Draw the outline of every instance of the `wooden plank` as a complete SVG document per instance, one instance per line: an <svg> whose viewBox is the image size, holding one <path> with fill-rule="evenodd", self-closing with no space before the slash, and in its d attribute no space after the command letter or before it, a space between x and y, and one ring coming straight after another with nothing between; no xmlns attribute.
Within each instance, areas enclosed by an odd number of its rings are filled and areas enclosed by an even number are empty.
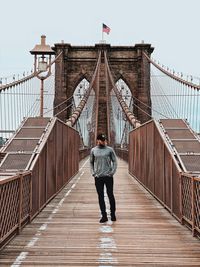
<svg viewBox="0 0 200 267"><path fill-rule="evenodd" d="M119 159L119 166L115 178L115 193L117 208L117 221L113 223L109 220L107 223L99 224L99 210L96 191L93 178L91 177L88 163L81 169L79 173L44 209L32 222L23 229L22 233L13 240L1 251L0 260L0 266L35 266L124 266L138 266L142 267L159 266L200 266L200 241L196 238L192 237L191 233L188 229L177 222L150 194L127 173L127 164ZM109 209L108 201L106 197L107 208Z"/></svg>

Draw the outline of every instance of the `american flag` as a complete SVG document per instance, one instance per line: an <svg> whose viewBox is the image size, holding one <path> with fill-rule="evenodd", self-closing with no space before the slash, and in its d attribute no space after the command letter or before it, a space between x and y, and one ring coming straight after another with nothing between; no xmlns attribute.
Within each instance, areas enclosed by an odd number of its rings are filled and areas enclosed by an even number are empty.
<svg viewBox="0 0 200 267"><path fill-rule="evenodd" d="M109 34L111 29L105 24L103 22L103 32L107 33L108 34Z"/></svg>

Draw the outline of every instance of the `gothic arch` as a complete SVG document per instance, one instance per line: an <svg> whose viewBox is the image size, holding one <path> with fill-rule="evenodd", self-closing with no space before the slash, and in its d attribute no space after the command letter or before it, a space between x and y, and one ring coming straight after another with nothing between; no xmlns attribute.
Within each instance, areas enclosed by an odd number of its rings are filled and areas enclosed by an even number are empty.
<svg viewBox="0 0 200 267"><path fill-rule="evenodd" d="M56 56L63 52L62 56L57 59L55 66L56 66L55 88L56 93L55 94L54 106L55 106L67 99L72 95L76 87L79 83L84 78L90 82L92 78L100 51L106 51L107 56L112 75L116 83L121 77L128 86L133 96L139 99L138 106L140 106L140 102L144 102L147 106L151 107L150 90L150 64L142 53L145 52L149 57L153 51L153 49L150 44L141 43L134 46L112 46L108 44L97 44L94 46L72 46L69 44L55 44L54 50ZM151 112L150 108L146 108L144 113L140 112L140 108L135 110L138 119L142 122L149 120L149 116L146 114ZM99 82L101 86L105 86L106 75L101 75ZM64 112L58 116L62 120L66 120L70 113ZM102 59L102 64L106 63Z"/></svg>

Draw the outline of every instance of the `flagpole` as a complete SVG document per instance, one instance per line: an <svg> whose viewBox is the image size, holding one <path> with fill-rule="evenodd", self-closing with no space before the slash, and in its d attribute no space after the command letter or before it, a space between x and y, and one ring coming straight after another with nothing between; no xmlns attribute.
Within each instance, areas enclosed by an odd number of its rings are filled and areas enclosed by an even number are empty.
<svg viewBox="0 0 200 267"><path fill-rule="evenodd" d="M102 43L104 40L104 35L103 28L103 24L102 26Z"/></svg>

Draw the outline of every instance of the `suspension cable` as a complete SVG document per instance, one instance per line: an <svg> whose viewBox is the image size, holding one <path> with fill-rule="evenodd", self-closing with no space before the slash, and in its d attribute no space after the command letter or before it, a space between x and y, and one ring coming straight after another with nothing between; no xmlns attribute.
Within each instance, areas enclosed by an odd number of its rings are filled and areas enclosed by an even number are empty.
<svg viewBox="0 0 200 267"><path fill-rule="evenodd" d="M150 63L151 63L158 69L163 73L175 80L190 87L195 89L200 90L200 86L195 84L191 82L189 82L179 77L178 77L175 75L166 70L153 61L144 51L143 54L147 59Z"/></svg>
<svg viewBox="0 0 200 267"><path fill-rule="evenodd" d="M114 82L113 76L112 76L110 68L108 62L105 50L104 52L104 56L108 72L111 83L113 87L114 88L112 88L115 93L122 108L132 126L137 127L141 125L141 123L136 119L134 115L130 110L126 103L123 99L118 90Z"/></svg>
<svg viewBox="0 0 200 267"><path fill-rule="evenodd" d="M9 88L15 87L16 86L29 80L37 76L37 75L41 73L41 71L37 71L37 72L31 74L17 81L12 82L5 85L0 85L0 91L5 90ZM47 69L54 64L57 59L61 56L62 52L62 50L57 57L51 62L52 63L47 65Z"/></svg>

